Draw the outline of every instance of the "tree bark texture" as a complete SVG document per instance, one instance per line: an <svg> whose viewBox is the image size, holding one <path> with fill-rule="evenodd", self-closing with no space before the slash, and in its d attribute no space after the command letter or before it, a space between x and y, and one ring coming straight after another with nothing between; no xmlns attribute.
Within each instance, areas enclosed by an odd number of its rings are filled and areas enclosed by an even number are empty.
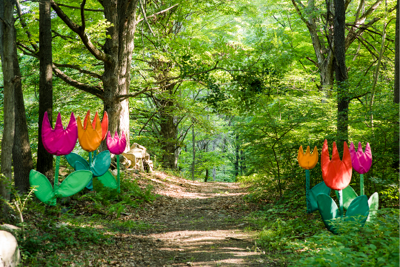
<svg viewBox="0 0 400 267"><path fill-rule="evenodd" d="M29 179L29 172L33 167L33 163L28 131L23 95L21 80L18 80L15 85L14 90L14 97L15 119L15 133L13 151L14 180L16 189L21 193L25 193L29 191L30 186ZM21 77L21 73L17 55L16 51L15 49L13 58L14 60L14 71L15 75Z"/></svg>
<svg viewBox="0 0 400 267"><path fill-rule="evenodd" d="M162 148L164 152L162 158L162 164L163 168L172 169L176 169L178 160L178 148L177 144L178 138L178 129L176 121L176 117L169 112L173 109L174 103L172 100L161 100L160 102L162 107L159 112L160 122L159 121L160 129Z"/></svg>
<svg viewBox="0 0 400 267"><path fill-rule="evenodd" d="M107 34L111 38L106 38L104 48L97 48L91 41L85 30L85 13L84 8L86 1L83 1L81 5L81 26L72 21L53 0L50 0L53 8L57 14L65 23L68 27L78 35L86 49L97 59L103 63L104 71L102 75L86 71L89 75L98 79L102 82L102 86L93 86L77 81L66 75L53 64L53 69L57 77L61 78L65 82L74 87L94 95L103 100L104 106L104 110L107 111L109 118L109 125L108 129L112 132L117 131L120 135L122 131L126 134L127 144L125 151L130 149L129 107L128 97L130 84L130 73L132 57L132 53L134 48L134 35L136 28L136 11L139 0L110 0L98 1L104 6L104 17L114 26L107 28Z"/></svg>
<svg viewBox="0 0 400 267"><path fill-rule="evenodd" d="M51 124L52 120L53 97L52 78L52 51L51 18L51 5L49 0L39 1L39 46L40 71L39 94L39 110L38 149L37 170L53 181L54 174L53 169L53 155L47 152L43 145L41 134L43 117L45 112L47 111Z"/></svg>
<svg viewBox="0 0 400 267"><path fill-rule="evenodd" d="M194 181L195 165L195 152L196 154L195 149L195 129L194 129L195 127L193 123L192 130L192 166L191 173L193 182Z"/></svg>
<svg viewBox="0 0 400 267"><path fill-rule="evenodd" d="M346 52L345 43L345 5L344 0L334 0L335 13L334 24L334 28L335 36L334 40L335 58L335 74L337 86L337 104L338 108L337 121L337 139L339 144L344 141L348 142L348 116L349 98L348 96L349 92L347 82L348 77L345 60L345 50Z"/></svg>
<svg viewBox="0 0 400 267"><path fill-rule="evenodd" d="M3 7L0 21L2 36L1 43L2 41L2 66L4 85L4 92L3 90L4 98L3 103L4 125L3 135L1 147L1 172L4 177L0 180L0 196L9 201L10 197L10 193L7 186L12 184L12 152L14 137L14 88L15 82L21 78L15 75L13 65L13 56L16 49L14 34L15 33L14 26L13 9L14 5L12 0L1 0L0 7ZM6 214L5 206L1 204L4 214Z"/></svg>
<svg viewBox="0 0 400 267"><path fill-rule="evenodd" d="M397 0L396 19L396 25L395 48L395 56L394 63L395 61L394 74L394 93L393 102L399 105L400 101L400 2ZM399 124L397 122L394 134L394 148L393 146L394 162L393 167L400 171L400 135Z"/></svg>

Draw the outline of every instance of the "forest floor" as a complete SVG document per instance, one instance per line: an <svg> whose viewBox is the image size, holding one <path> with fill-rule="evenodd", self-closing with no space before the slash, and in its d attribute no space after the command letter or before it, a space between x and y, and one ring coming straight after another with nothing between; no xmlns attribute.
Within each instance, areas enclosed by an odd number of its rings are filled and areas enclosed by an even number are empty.
<svg viewBox="0 0 400 267"><path fill-rule="evenodd" d="M276 266L275 262L267 259L256 245L256 232L251 230L249 223L244 219L249 213L258 207L243 200L248 190L235 183L209 182L205 183L188 180L160 172L154 172L150 174L133 174L141 187L151 184L158 196L152 203L146 203L131 213L122 213L120 220L125 222L115 231L101 223L96 227L109 231L108 237L114 241L92 246L89 251L85 250L70 251L76 260L84 258L83 265L92 266L199 266ZM67 261L66 265L72 263ZM82 266L78 262L77 266Z"/></svg>
<svg viewBox="0 0 400 267"><path fill-rule="evenodd" d="M154 188L154 193L159 195L154 202L148 203L134 214L126 214L127 219L140 220L141 222L151 226L138 231L120 232L114 237L119 241L101 249L100 253L113 254L114 258L110 263L118 266L267 266L275 265L273 263L267 264L255 244L255 232L245 229L249 225L242 219L257 207L245 202L243 198L247 192L246 188L242 188L236 183L206 182L196 182L165 174L161 172L155 172L140 182L145 183L150 182Z"/></svg>

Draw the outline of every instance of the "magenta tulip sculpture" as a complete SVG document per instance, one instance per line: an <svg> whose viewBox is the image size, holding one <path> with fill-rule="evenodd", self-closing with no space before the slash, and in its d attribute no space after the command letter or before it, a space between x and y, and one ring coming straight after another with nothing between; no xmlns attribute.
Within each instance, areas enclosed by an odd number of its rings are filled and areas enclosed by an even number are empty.
<svg viewBox="0 0 400 267"><path fill-rule="evenodd" d="M58 113L57 119L54 130L53 130L49 120L47 112L45 111L42 126L42 130L41 134L44 147L49 153L57 156L66 155L72 152L75 146L76 142L78 138L77 123L73 113L71 112L70 121L66 129L64 130L61 119L60 113Z"/></svg>
<svg viewBox="0 0 400 267"><path fill-rule="evenodd" d="M117 185L118 183L117 191L119 194L120 190L120 160L119 155L123 153L126 147L126 138L124 132L122 132L121 137L120 139L116 131L113 139L111 136L110 131L108 131L106 144L110 152L116 155L117 159Z"/></svg>
<svg viewBox="0 0 400 267"><path fill-rule="evenodd" d="M355 149L353 142L352 142L350 146L350 153L354 170L360 174L360 195L364 195L364 179L363 174L367 173L369 170L372 164L372 154L371 149L369 143L366 144L365 152L363 152L362 145L359 141L357 153Z"/></svg>
<svg viewBox="0 0 400 267"><path fill-rule="evenodd" d="M73 113L71 113L70 121L66 129L63 127L60 113L58 114L54 130L52 127L47 112L45 112L42 124L41 136L44 148L51 154L56 156L56 167L54 181L54 186L52 186L47 177L41 173L35 170L31 170L29 176L29 181L31 186L36 188L35 194L41 201L50 205L56 205L56 199L58 198L70 196L82 190L92 177L92 173L90 171L82 170L73 172L64 179L60 185L58 179L60 160L60 156L70 154L74 148L78 137L77 121L76 120Z"/></svg>

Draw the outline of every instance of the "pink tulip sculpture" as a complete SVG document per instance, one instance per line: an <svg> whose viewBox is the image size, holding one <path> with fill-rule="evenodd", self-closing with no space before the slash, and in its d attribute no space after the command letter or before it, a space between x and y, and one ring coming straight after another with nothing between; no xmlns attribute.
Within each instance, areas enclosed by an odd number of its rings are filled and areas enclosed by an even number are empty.
<svg viewBox="0 0 400 267"><path fill-rule="evenodd" d="M372 154L371 149L369 143L366 144L365 153L363 151L361 143L359 141L357 153L355 150L353 142L352 142L350 146L350 153L354 170L360 174L360 195L364 195L364 174L368 172L372 164Z"/></svg>
<svg viewBox="0 0 400 267"><path fill-rule="evenodd" d="M370 170L372 163L372 152L369 143L367 143L365 148L365 152L363 152L362 145L359 141L357 152L352 141L350 146L350 154L351 156L353 169L360 174L360 195L365 195L364 190L364 174ZM373 193L368 200L370 212L369 216L367 219L368 222L372 217L374 217L379 207L379 196L377 192ZM348 199L347 203L358 196L353 189L349 186L343 191L346 191L346 196Z"/></svg>
<svg viewBox="0 0 400 267"><path fill-rule="evenodd" d="M74 148L78 137L77 124L73 113L71 114L70 121L66 129L63 128L60 112L58 115L55 127L53 130L46 111L43 119L41 136L45 149L51 154L56 155L56 166L54 182L54 187L52 187L46 176L41 173L34 170L30 170L29 180L32 187L37 187L35 193L39 200L50 205L56 205L56 198L70 196L82 190L92 177L91 171L76 171L72 173L59 185L58 182L58 177L60 160L60 156L69 154Z"/></svg>
<svg viewBox="0 0 400 267"><path fill-rule="evenodd" d="M117 161L117 192L120 193L120 160L119 156L124 152L126 145L126 138L124 133L123 131L120 139L116 131L113 139L111 136L110 131L108 131L107 138L107 146L110 152L116 155Z"/></svg>

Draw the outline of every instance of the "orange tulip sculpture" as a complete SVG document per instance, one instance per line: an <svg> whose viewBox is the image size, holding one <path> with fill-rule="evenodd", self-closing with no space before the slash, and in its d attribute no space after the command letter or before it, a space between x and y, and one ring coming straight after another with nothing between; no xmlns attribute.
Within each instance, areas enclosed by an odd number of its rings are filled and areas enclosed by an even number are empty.
<svg viewBox="0 0 400 267"><path fill-rule="evenodd" d="M351 180L352 174L352 162L349 149L346 142L344 142L343 153L343 157L341 161L335 142L333 144L332 158L330 160L327 140L325 139L322 151L321 160L322 175L325 183L328 187L337 191L339 198L339 202L340 212L336 204L330 196L322 193L317 196L318 209L327 228L334 233L337 233L337 230L330 221L339 217L344 217L343 210L343 197L342 190L348 186ZM355 220L356 216L360 215L364 218L359 222L364 225L369 213L369 208L367 196L363 195L354 199L348 207L345 220Z"/></svg>
<svg viewBox="0 0 400 267"><path fill-rule="evenodd" d="M86 151L89 152L89 162L77 154L73 153L66 155L66 158L69 164L76 170L88 170L92 171L93 175L97 177L101 176L105 174L109 168L111 163L111 159L110 152L107 150L102 151L96 157L95 151L100 145L102 141L105 137L108 129L108 116L106 112L101 123L97 111L92 123L90 123L90 109L85 116L83 126L79 115L77 119L78 137L80 146ZM93 191L93 184L91 179L86 188Z"/></svg>
<svg viewBox="0 0 400 267"><path fill-rule="evenodd" d="M299 165L305 170L306 176L306 197L307 213L311 213L316 210L318 210L318 205L316 201L316 196L320 193L330 194L330 188L327 187L323 181L315 186L310 190L310 170L314 168L318 162L318 151L316 145L312 154L310 152L310 148L308 145L305 155L303 152L303 148L301 145L298 152L298 157L297 157Z"/></svg>

